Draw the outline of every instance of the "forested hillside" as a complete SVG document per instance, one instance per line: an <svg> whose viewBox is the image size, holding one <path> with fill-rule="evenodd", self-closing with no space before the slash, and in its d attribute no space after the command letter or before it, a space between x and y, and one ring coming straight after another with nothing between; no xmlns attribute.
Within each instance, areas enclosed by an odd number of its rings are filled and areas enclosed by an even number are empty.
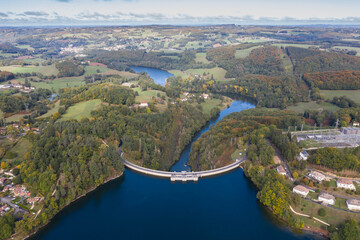
<svg viewBox="0 0 360 240"><path fill-rule="evenodd" d="M310 84L312 88L317 87L324 90L353 90L360 89L360 71L354 71L345 70L341 71L329 71L325 72L305 73L304 76L304 80Z"/></svg>
<svg viewBox="0 0 360 240"><path fill-rule="evenodd" d="M322 51L313 49L309 49L293 47L288 47L286 50L295 66L294 68L295 72L299 74L310 73L331 71L352 70L360 70L360 58L355 56L338 53Z"/></svg>
<svg viewBox="0 0 360 240"><path fill-rule="evenodd" d="M243 111L239 113L233 113L226 117L207 132L193 144L189 160L189 164L193 169L200 170L207 170L224 165L224 160L229 161L229 157L240 144L250 144L249 151L249 158L254 161L258 161L265 165L272 161L271 155L271 151L268 147L264 138L272 138L275 144L278 143L277 138L282 136L281 131L277 132L277 128L281 129L290 126L301 124L302 119L291 111L275 111L260 108ZM291 155L290 158L296 155L297 146L283 139L279 144L280 148L284 150L284 155ZM272 126L265 131L263 126ZM262 129L260 132L256 129Z"/></svg>

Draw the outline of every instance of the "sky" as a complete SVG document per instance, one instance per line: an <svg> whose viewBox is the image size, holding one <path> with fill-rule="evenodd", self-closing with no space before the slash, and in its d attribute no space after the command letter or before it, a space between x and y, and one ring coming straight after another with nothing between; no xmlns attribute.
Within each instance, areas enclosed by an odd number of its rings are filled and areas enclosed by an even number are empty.
<svg viewBox="0 0 360 240"><path fill-rule="evenodd" d="M91 25L138 25L161 24L193 25L214 24L255 24L282 25L313 24L360 25L360 0L354 0L0 0L0 26L18 26Z"/></svg>

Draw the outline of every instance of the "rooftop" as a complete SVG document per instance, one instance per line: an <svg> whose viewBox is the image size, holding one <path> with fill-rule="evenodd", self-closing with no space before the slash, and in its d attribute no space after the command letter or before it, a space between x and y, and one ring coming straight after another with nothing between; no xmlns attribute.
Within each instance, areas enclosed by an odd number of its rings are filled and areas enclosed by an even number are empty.
<svg viewBox="0 0 360 240"><path fill-rule="evenodd" d="M350 199L346 201L348 202L348 204L359 206L360 206L360 200L358 199Z"/></svg>
<svg viewBox="0 0 360 240"><path fill-rule="evenodd" d="M350 180L346 179L338 179L337 183L349 185L353 184L354 183Z"/></svg>
<svg viewBox="0 0 360 240"><path fill-rule="evenodd" d="M319 195L319 199L321 197L322 198L330 200L332 199L335 200L335 197L333 195L326 193L322 193Z"/></svg>
<svg viewBox="0 0 360 240"><path fill-rule="evenodd" d="M305 187L301 185L298 185L293 188L293 189L301 192L308 193L309 191L310 190Z"/></svg>

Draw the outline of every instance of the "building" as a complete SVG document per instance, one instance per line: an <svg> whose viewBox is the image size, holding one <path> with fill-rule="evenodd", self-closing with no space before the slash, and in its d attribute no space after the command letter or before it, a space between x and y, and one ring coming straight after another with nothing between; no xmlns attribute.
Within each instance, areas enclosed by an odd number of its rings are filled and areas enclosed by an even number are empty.
<svg viewBox="0 0 360 240"><path fill-rule="evenodd" d="M277 167L277 172L282 175L286 175L286 172L283 166L281 165Z"/></svg>
<svg viewBox="0 0 360 240"><path fill-rule="evenodd" d="M308 195L309 191L310 190L305 187L301 185L298 185L293 188L293 192L301 195L304 197L306 197Z"/></svg>
<svg viewBox="0 0 360 240"><path fill-rule="evenodd" d="M348 209L351 210L355 210L359 211L360 209L360 200L356 199L349 199L346 201Z"/></svg>
<svg viewBox="0 0 360 240"><path fill-rule="evenodd" d="M355 127L359 127L360 126L359 122L353 122L353 126Z"/></svg>
<svg viewBox="0 0 360 240"><path fill-rule="evenodd" d="M322 193L318 196L318 200L322 202L323 203L330 205L334 205L335 201L335 197L333 195L326 193Z"/></svg>
<svg viewBox="0 0 360 240"><path fill-rule="evenodd" d="M208 99L209 98L209 94L204 94L206 93L202 94L202 95L204 99Z"/></svg>
<svg viewBox="0 0 360 240"><path fill-rule="evenodd" d="M26 200L28 204L33 204L39 201L40 198L38 197L30 197Z"/></svg>
<svg viewBox="0 0 360 240"><path fill-rule="evenodd" d="M337 187L340 188L342 188L352 190L356 190L356 189L352 181L347 179L338 179L337 183Z"/></svg>
<svg viewBox="0 0 360 240"><path fill-rule="evenodd" d="M1 178L0 179L0 185L3 185L4 187L6 179L7 178L3 177Z"/></svg>
<svg viewBox="0 0 360 240"><path fill-rule="evenodd" d="M140 107L148 107L148 103L146 102L141 102L139 106Z"/></svg>
<svg viewBox="0 0 360 240"><path fill-rule="evenodd" d="M298 160L307 160L308 159L310 155L305 151L303 151L301 152L300 153L298 157L297 156Z"/></svg>
<svg viewBox="0 0 360 240"><path fill-rule="evenodd" d="M313 171L309 174L309 178L310 177L320 182L324 180L325 180L325 175L322 174L318 172L314 171Z"/></svg>

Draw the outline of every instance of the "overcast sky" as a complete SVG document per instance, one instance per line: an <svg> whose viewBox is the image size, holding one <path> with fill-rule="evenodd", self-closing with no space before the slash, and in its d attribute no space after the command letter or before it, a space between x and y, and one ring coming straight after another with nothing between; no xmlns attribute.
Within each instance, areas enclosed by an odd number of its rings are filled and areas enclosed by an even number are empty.
<svg viewBox="0 0 360 240"><path fill-rule="evenodd" d="M224 23L247 24L351 24L360 25L360 0L0 0L0 25L4 26L11 25L120 25L143 24L220 24Z"/></svg>

